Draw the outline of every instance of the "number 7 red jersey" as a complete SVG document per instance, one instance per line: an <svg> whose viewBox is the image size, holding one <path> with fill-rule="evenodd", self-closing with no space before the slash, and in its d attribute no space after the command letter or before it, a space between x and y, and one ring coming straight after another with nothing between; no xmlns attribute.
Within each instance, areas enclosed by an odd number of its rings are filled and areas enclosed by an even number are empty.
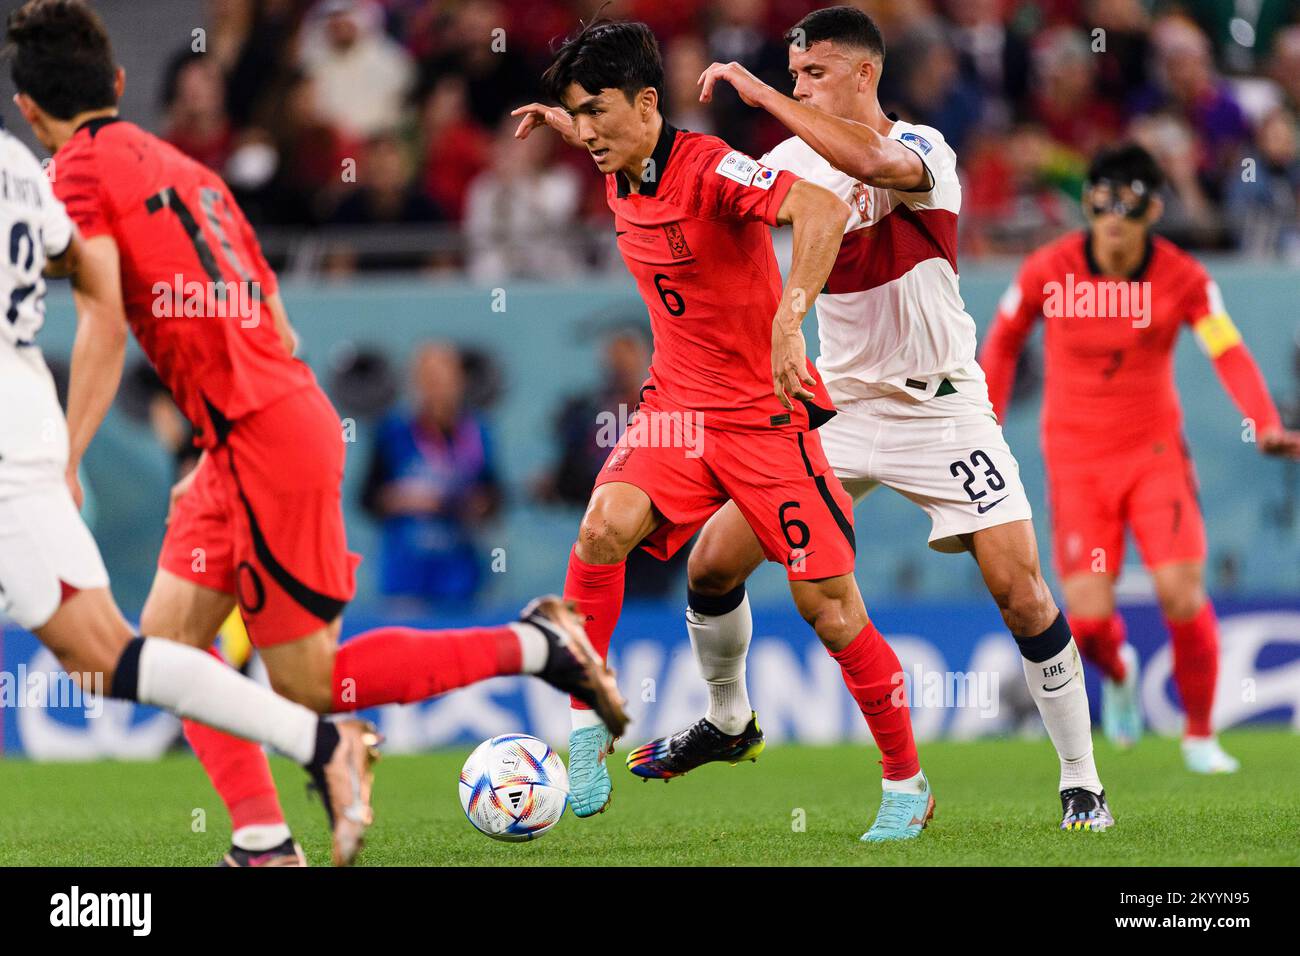
<svg viewBox="0 0 1300 956"><path fill-rule="evenodd" d="M276 276L265 260L253 231L219 175L132 123L113 117L85 122L54 156L53 188L84 238L111 235L119 250L126 321L181 410L196 428L198 444L213 447L228 424L292 392L316 383L311 370L285 350L269 310L261 304L277 290Z"/></svg>
<svg viewBox="0 0 1300 956"><path fill-rule="evenodd" d="M621 172L606 176L607 202L614 214L618 248L650 313L655 352L642 398L658 410L703 413L703 426L734 430L810 430L835 414L831 400L811 362L807 365L817 384L808 388L816 397L787 410L775 396L771 368L772 322L782 294L782 281L769 234L786 194L799 177L789 172L771 170L713 136L677 130L665 122L637 194L631 192Z"/></svg>

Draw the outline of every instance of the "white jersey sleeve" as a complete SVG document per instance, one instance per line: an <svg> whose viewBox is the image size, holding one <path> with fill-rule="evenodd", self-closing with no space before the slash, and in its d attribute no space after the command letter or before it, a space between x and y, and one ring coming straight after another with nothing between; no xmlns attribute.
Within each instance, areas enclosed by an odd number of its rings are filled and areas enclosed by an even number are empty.
<svg viewBox="0 0 1300 956"><path fill-rule="evenodd" d="M929 179L928 187L912 190L892 190L897 199L913 209L944 209L954 213L960 212L961 186L958 174L956 154L939 131L931 127L898 122L891 131L889 136L916 154L925 166Z"/></svg>

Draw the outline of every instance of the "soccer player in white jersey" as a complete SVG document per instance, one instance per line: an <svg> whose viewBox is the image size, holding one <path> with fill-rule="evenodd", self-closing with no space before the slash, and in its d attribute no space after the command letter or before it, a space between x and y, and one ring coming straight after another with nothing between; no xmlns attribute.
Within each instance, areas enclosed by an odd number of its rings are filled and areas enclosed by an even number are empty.
<svg viewBox="0 0 1300 956"><path fill-rule="evenodd" d="M954 152L936 129L907 123L884 113L876 96L884 58L884 41L869 15L842 5L811 12L787 33L793 100L763 83L737 63L713 63L700 78L704 103L720 80L732 85L746 104L765 109L795 134L760 160L760 168L787 169L836 193L854 208L835 266L816 304L821 350L817 365L839 413L820 430L829 463L855 499L884 484L922 507L933 521L928 544L938 552L971 552L1022 654L1029 689L1060 759L1061 829L1104 829L1114 824L1094 762L1089 712L1078 651L1069 628L1041 574L1030 509L1011 453L992 411L983 373L976 362L976 328L959 295L956 250L961 191ZM688 631L711 697L707 715L689 728L632 750L627 766L641 777L666 778L761 747L761 733L744 684L744 662L753 626L743 583L763 559L756 537L732 503L707 523L689 561Z"/></svg>

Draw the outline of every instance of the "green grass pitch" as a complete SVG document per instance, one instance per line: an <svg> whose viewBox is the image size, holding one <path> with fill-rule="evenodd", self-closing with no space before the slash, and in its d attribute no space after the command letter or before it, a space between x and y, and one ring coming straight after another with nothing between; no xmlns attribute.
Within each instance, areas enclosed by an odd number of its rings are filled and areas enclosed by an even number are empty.
<svg viewBox="0 0 1300 956"><path fill-rule="evenodd" d="M1003 740L928 743L920 751L937 798L937 817L917 842L868 846L857 839L870 823L879 800L877 756L869 746L773 746L754 764L709 766L667 784L634 779L622 765L626 747L613 759L614 795L609 811L589 820L567 816L542 839L524 844L496 843L476 833L464 818L457 799L456 776L469 748L418 756L388 756L377 766L376 824L360 861L366 865L1133 865L1294 865L1300 862L1300 803L1300 737L1286 730L1245 730L1223 734L1224 746L1242 760L1243 770L1233 777L1199 778L1183 771L1176 741L1150 737L1128 754L1098 743L1098 761L1119 826L1107 833L1060 833L1054 757L1047 741ZM211 865L228 844L228 820L196 761L184 754L153 763L43 764L0 760L0 865ZM312 862L329 860L322 812L303 795L304 774L285 760L273 763L288 818Z"/></svg>

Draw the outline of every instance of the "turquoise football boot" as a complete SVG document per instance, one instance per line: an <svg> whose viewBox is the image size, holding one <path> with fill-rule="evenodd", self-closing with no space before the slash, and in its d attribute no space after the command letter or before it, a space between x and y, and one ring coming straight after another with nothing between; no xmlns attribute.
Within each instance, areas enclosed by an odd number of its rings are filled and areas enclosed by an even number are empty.
<svg viewBox="0 0 1300 956"><path fill-rule="evenodd" d="M935 802L927 779L923 778L925 787L920 793L908 793L889 790L884 791L881 804L875 821L869 830L860 839L864 842L880 842L916 839L934 815Z"/></svg>
<svg viewBox="0 0 1300 956"><path fill-rule="evenodd" d="M1103 731L1108 740L1121 749L1132 747L1142 735L1143 727L1139 688L1140 664L1135 649L1129 644L1123 644L1119 653L1125 668L1125 680L1117 683L1107 678L1102 681L1102 703L1101 714Z"/></svg>
<svg viewBox="0 0 1300 956"><path fill-rule="evenodd" d="M612 783L606 766L606 756L613 753L613 736L602 724L574 729L569 736L569 764L568 769L570 790L569 805L577 817L589 817L604 811L609 804L612 788Z"/></svg>
<svg viewBox="0 0 1300 956"><path fill-rule="evenodd" d="M1181 745L1182 753L1187 769L1194 773L1210 775L1236 773L1240 767L1239 761L1222 749L1215 736L1200 738L1185 738Z"/></svg>

